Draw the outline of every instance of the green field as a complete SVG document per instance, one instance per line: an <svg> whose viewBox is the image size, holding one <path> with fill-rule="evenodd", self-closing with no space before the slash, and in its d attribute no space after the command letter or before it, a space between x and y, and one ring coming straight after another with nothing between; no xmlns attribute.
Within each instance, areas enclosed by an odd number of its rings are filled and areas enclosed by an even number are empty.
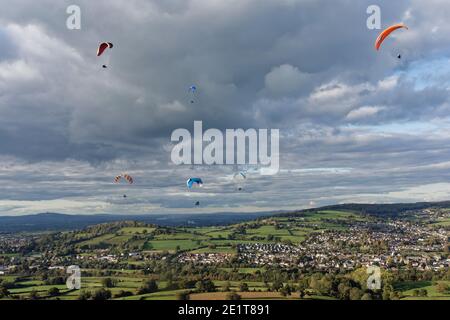
<svg viewBox="0 0 450 320"><path fill-rule="evenodd" d="M450 281L440 281L436 283L432 283L431 281L420 281L418 282L408 282L402 283L396 286L397 289L401 290L405 300L450 300L450 291L443 293L437 291L437 283L444 283L450 286ZM427 297L420 297L414 296L414 290L419 290L424 288L427 292Z"/></svg>
<svg viewBox="0 0 450 320"><path fill-rule="evenodd" d="M151 241L147 241L144 246L145 251L146 250L151 250L162 251L160 250L175 251L178 246L180 250L191 250L202 247L202 246L195 241L191 240L153 240Z"/></svg>

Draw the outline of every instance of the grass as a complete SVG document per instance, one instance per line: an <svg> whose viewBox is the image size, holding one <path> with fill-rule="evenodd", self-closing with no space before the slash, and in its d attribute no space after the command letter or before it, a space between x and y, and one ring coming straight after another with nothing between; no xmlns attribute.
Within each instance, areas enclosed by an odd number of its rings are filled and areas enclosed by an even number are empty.
<svg viewBox="0 0 450 320"><path fill-rule="evenodd" d="M276 292L236 292L241 296L242 300L288 300L300 299L295 295L288 296L284 298L280 293ZM226 298L229 293L225 292L216 292L212 293L201 293L191 294L190 297L191 300L200 300L204 301L211 300L226 300Z"/></svg>
<svg viewBox="0 0 450 320"><path fill-rule="evenodd" d="M440 218L442 219L438 219L434 224L433 222L433 226L444 227L449 227L450 225L450 218Z"/></svg>
<svg viewBox="0 0 450 320"><path fill-rule="evenodd" d="M265 271L265 268L238 268L237 270L232 268L220 268L218 269L224 271L229 272L233 272L233 273L237 271L238 273L245 274L254 274L258 271L263 272ZM260 284L259 282L258 284Z"/></svg>
<svg viewBox="0 0 450 320"><path fill-rule="evenodd" d="M153 232L156 228L140 227L125 227L121 229L120 228L119 233L122 233L130 235L144 234L145 230L148 234L149 233Z"/></svg>
<svg viewBox="0 0 450 320"><path fill-rule="evenodd" d="M250 235L255 235L266 236L270 235L279 236L289 236L290 234L288 229L276 229L274 226L270 225L265 225L255 229L247 229L247 234Z"/></svg>
<svg viewBox="0 0 450 320"><path fill-rule="evenodd" d="M103 242L106 242L111 239L115 237L115 235L113 234L105 234L100 236L99 236L79 243L78 246L83 246L88 245L86 246L93 245L97 245Z"/></svg>
<svg viewBox="0 0 450 320"><path fill-rule="evenodd" d="M181 233L170 234L166 234L158 235L154 238L157 240L201 240L208 239L208 237L191 233L185 232L179 232Z"/></svg>
<svg viewBox="0 0 450 320"><path fill-rule="evenodd" d="M118 300L175 300L177 293L185 291L187 289L173 290L164 290L168 284L163 281L158 282L160 291L154 293L141 295L136 294L138 289L147 278L136 274L128 276L113 276L117 281L116 287L109 289L113 296L122 290L132 292L133 296L122 298L114 298ZM42 297L46 299L76 300L80 294L80 290L69 291L65 285L45 285L43 281L30 277L17 283L18 288L10 289L12 296L27 298L31 291L36 291ZM450 293L441 293L437 291L437 284L430 281L420 281L418 282L409 282L399 283L395 285L395 289L401 292L404 300L450 300ZM272 300L299 299L295 292L292 296L284 297L279 292L267 292L266 286L263 282L241 281L214 281L214 284L218 290L228 284L231 290L239 291L240 284L244 282L249 286L250 292L237 292L241 296L243 300ZM82 277L82 290L93 292L102 287L102 280L108 277ZM214 293L196 293L191 295L192 300L225 300L227 293L223 292L216 292ZM219 268L219 270L230 272L237 272L243 274L253 274L258 271L264 272L265 268L241 268L237 269L227 268ZM417 289L425 289L428 293L428 297L414 297L413 292ZM51 297L47 296L48 290L54 287L58 288L61 294L56 297ZM317 296L306 296L305 300L311 299L316 300L333 299L329 297ZM2 276L0 279L4 280L8 279L13 280L15 276ZM439 281L438 283L444 283L450 286L450 281Z"/></svg>
<svg viewBox="0 0 450 320"><path fill-rule="evenodd" d="M153 240L151 241L147 241L144 246L145 251L146 250L160 250L175 251L178 246L181 250L191 250L196 249L201 247L202 245L197 243L196 241L190 240Z"/></svg>
<svg viewBox="0 0 450 320"><path fill-rule="evenodd" d="M216 248L212 248L206 247L208 248L202 248L191 251L189 252L192 253L196 254L207 253L216 253L235 254L237 250L229 246L217 246Z"/></svg>
<svg viewBox="0 0 450 320"><path fill-rule="evenodd" d="M400 290L405 297L404 299L409 300L450 300L450 292L445 293L441 293L437 291L437 285L435 285L430 281L422 281L418 282L406 282L395 286L397 290ZM428 293L426 297L414 297L413 292L418 289L425 289ZM437 283L444 283L450 286L450 281L440 281Z"/></svg>

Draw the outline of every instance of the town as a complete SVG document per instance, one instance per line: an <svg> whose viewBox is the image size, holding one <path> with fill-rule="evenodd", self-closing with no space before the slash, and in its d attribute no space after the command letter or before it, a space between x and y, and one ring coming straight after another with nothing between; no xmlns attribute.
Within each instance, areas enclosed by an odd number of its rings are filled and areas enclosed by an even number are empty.
<svg viewBox="0 0 450 320"><path fill-rule="evenodd" d="M130 275L147 276L162 280L161 272L166 268L183 271L195 278L196 272L213 272L215 281L222 279L245 279L253 281L268 278L263 275L275 269L295 277L318 274L348 274L373 266L378 266L385 272L396 274L407 271L429 274L434 278L445 279L449 276L450 257L449 252L449 210L437 208L428 208L423 210L406 211L393 218L381 218L376 216L343 211L316 211L277 215L228 226L210 227L164 227L135 222L119 222L93 226L84 230L52 233L36 234L21 233L0 235L0 276L34 277L38 276L64 275L67 267L71 265L80 266L85 276ZM177 277L176 272L168 277L172 283Z"/></svg>

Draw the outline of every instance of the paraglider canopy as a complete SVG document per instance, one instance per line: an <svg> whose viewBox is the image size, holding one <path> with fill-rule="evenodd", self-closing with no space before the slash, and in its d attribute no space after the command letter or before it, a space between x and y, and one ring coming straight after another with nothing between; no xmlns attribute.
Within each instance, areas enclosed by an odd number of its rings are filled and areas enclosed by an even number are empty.
<svg viewBox="0 0 450 320"><path fill-rule="evenodd" d="M100 44L97 51L97 55L98 57L102 55L105 51L105 50L109 48L110 49L112 49L114 45L112 43L108 42L104 42Z"/></svg>
<svg viewBox="0 0 450 320"><path fill-rule="evenodd" d="M375 45L375 49L378 51L385 40L385 39L389 37L390 34L399 29L401 29L403 28L408 30L408 27L402 23L401 23L389 27L381 32L377 39L376 40Z"/></svg>
<svg viewBox="0 0 450 320"><path fill-rule="evenodd" d="M127 174L122 174L124 175L119 175L115 177L114 182L114 183L118 183L123 179L129 183L129 184L133 184L134 182L134 181L133 177Z"/></svg>
<svg viewBox="0 0 450 320"><path fill-rule="evenodd" d="M198 178L191 178L187 180L187 187L190 189L192 189L194 185L196 185L200 187L204 184L203 183L202 179Z"/></svg>

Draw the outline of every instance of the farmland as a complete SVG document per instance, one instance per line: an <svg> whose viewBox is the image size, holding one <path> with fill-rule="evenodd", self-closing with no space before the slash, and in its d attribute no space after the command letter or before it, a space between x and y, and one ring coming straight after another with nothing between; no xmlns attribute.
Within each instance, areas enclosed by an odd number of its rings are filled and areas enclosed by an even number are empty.
<svg viewBox="0 0 450 320"><path fill-rule="evenodd" d="M0 286L4 293L2 299L21 299L70 300L82 299L159 300L189 299L196 300L235 299L286 299L290 300L325 299L450 299L449 276L445 247L449 211L419 211L402 219L382 220L376 217L352 211L330 210L312 211L278 215L224 226L186 227L166 227L131 221L125 221L95 225L79 230L52 233L9 235L5 243L11 243L11 249L5 248L0 254L0 265L10 266L0 276ZM367 290L365 268L375 260L382 268L386 283L381 291ZM81 290L67 290L65 268L69 265L78 265L81 269ZM392 257L392 248L399 252ZM338 289L333 283L342 283Z"/></svg>

